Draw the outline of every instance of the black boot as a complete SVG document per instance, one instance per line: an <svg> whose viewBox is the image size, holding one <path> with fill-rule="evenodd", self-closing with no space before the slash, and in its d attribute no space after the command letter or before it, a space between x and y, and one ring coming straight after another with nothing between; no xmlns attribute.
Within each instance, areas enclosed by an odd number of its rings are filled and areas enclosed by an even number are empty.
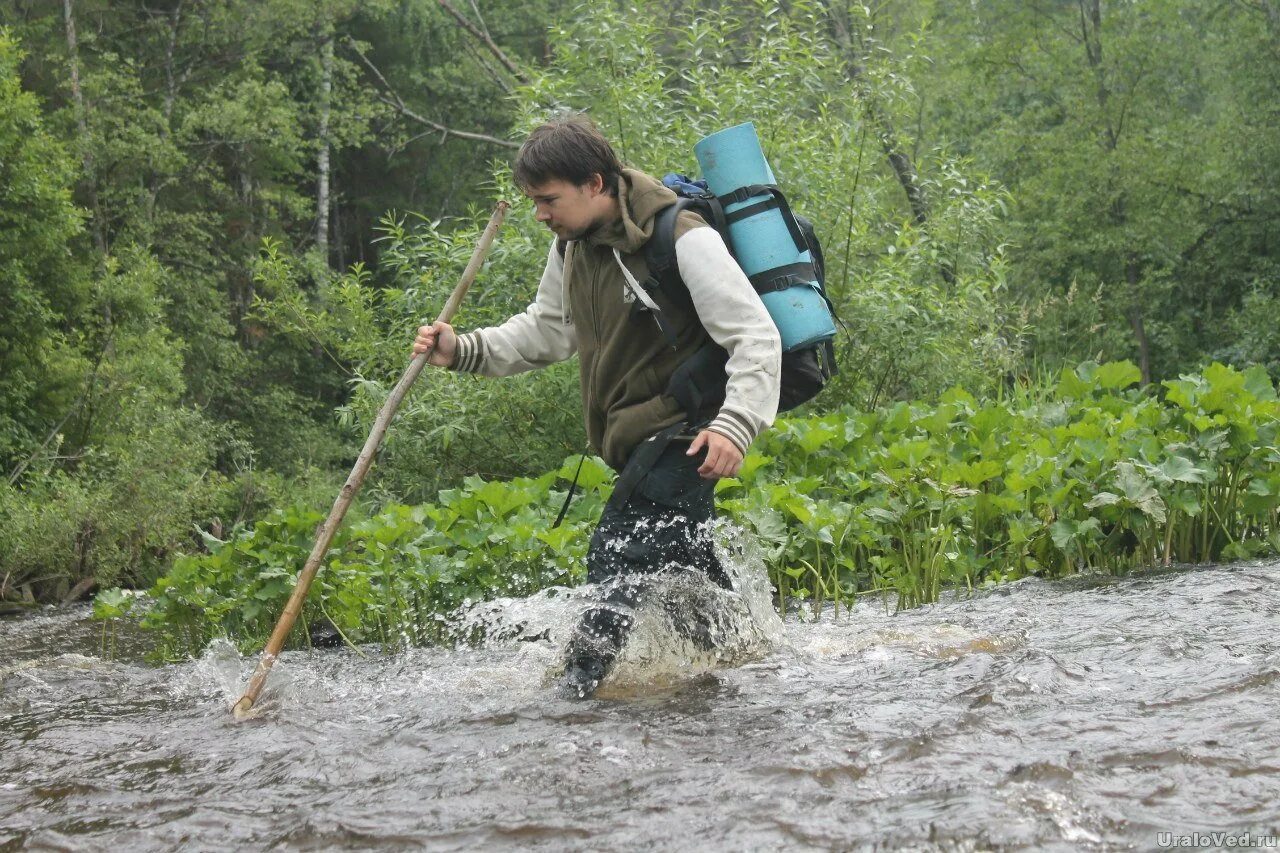
<svg viewBox="0 0 1280 853"><path fill-rule="evenodd" d="M634 620L627 605L618 602L608 606L596 606L586 612L575 629L565 653L565 684L579 698L589 698L611 670L626 640L626 636ZM632 590L619 595L615 589L614 599L625 598L635 601Z"/></svg>
<svg viewBox="0 0 1280 853"><path fill-rule="evenodd" d="M612 666L612 657L588 650L582 650L567 656L564 684L570 698L586 699L591 697Z"/></svg>

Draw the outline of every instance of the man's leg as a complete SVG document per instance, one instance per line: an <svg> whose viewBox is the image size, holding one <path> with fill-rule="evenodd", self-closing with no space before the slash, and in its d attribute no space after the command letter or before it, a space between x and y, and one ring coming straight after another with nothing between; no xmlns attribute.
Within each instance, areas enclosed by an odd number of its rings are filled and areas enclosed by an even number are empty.
<svg viewBox="0 0 1280 853"><path fill-rule="evenodd" d="M654 574L669 570L690 570L702 572L723 588L730 588L728 577L716 558L709 535L700 526L714 516L714 481L704 480L696 473L702 457L686 457L687 442L675 442L662 454L623 507L607 506L593 535L587 559L589 582L599 585L602 601L584 614L571 639L566 656L566 679L581 697L589 695L610 670L634 622L634 613L651 587Z"/></svg>

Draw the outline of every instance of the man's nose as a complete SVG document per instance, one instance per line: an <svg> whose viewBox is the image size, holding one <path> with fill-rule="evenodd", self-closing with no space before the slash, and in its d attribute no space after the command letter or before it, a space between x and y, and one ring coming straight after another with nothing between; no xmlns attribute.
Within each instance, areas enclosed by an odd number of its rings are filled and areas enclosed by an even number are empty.
<svg viewBox="0 0 1280 853"><path fill-rule="evenodd" d="M550 219L549 211L544 206L537 206L535 219L540 222L544 222Z"/></svg>

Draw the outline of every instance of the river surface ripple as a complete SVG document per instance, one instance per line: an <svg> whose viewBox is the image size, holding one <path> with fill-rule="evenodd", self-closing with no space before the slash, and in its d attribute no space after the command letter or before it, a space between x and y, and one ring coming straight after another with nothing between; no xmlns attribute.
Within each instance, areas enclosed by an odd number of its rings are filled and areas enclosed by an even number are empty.
<svg viewBox="0 0 1280 853"><path fill-rule="evenodd" d="M546 641L396 653L287 653L273 676L261 719L236 724L228 710L254 663L222 645L190 663L160 666L103 659L86 611L53 611L0 622L0 849L501 849L820 850L876 847L926 849L1155 849L1165 837L1217 832L1276 837L1280 827L1280 563L1249 563L1153 573L1118 580L1026 581L896 615L868 601L837 620L783 622L780 643L747 663L615 691L607 698L578 702L558 696L550 680L557 651Z"/></svg>

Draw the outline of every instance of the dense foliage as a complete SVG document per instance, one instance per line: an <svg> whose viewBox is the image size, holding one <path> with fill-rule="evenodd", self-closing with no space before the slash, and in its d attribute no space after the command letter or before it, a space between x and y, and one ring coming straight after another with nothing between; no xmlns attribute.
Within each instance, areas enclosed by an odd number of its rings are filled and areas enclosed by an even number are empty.
<svg viewBox="0 0 1280 853"><path fill-rule="evenodd" d="M1036 358L1053 366L1082 357L1132 357L1148 381L1175 376L1212 358L1278 367L1279 343L1268 330L1280 295L1274 222L1280 210L1280 186L1266 179L1280 164L1280 5L1272 0L1221 3L1150 0L1118 3L1093 0L1048 4L996 0L969 5L934 2L897 5L885 30L922 35L931 67L916 77L919 120L930 138L971 159L1007 188L1013 201L1008 222L1010 289L1028 309ZM891 45L898 37L882 30Z"/></svg>
<svg viewBox="0 0 1280 853"><path fill-rule="evenodd" d="M901 607L935 601L943 587L965 588L1028 576L1060 577L1081 571L1121 572L1161 564L1238 559L1280 551L1280 402L1264 370L1242 372L1220 365L1164 383L1160 396L1135 389L1140 371L1129 361L1064 370L1055 384L1026 388L1004 399L979 400L960 388L947 391L936 405L899 403L867 414L850 410L785 421L749 456L740 477L719 484L721 506L734 524L751 531L765 547L766 564L783 606L795 596L841 605L863 591L893 591ZM606 468L596 460L579 479L586 492L560 528L550 526L575 467L570 460L556 473L501 482L474 478L423 506L393 505L339 533L307 602L303 621L325 615L353 642L414 643L448 638L448 614L468 602L580 581L589 532L610 487ZM231 636L247 648L262 645L289 594L322 514L296 506L224 541L211 541L207 556L181 558L144 601L145 623L160 630L167 654L195 653L214 636ZM131 601L117 593L99 607L99 615L115 619ZM294 640L305 643L305 623Z"/></svg>
<svg viewBox="0 0 1280 853"><path fill-rule="evenodd" d="M391 208L457 213L482 195L490 166L468 140L417 136L421 122L446 118L442 104L465 105L467 131L505 133L511 110L485 92L495 82L467 35L442 9L417 4L328 2L174 2L143 6L87 0L50 4L0 2L0 427L0 599L58 599L94 584L150 584L179 551L200 548L197 528L214 534L296 499L321 505L330 497L359 437L332 414L350 398L352 365L333 359L322 342L269 328L254 310L264 239L278 240L303 271L296 283L300 294L326 286L334 269L379 258L372 225ZM516 31L495 29L513 55L537 54L544 36L520 22ZM401 90L414 93L404 111L393 106Z"/></svg>
<svg viewBox="0 0 1280 853"><path fill-rule="evenodd" d="M695 171L690 146L702 134L742 120L755 120L776 173L826 243L830 285L849 331L840 340L843 373L813 411L870 411L900 399L931 406L956 384L981 400L1062 365L1129 358L1155 384L1212 362L1279 371L1280 255L1272 225L1280 215L1280 93L1280 2L1268 0L959 4L921 0L870 7L841 0L604 2L399 0L166 0L142 5L103 0L0 1L0 564L0 601L60 598L94 583L148 586L175 558L287 506L325 507L401 367L413 325L435 316L496 196L511 196L509 157L525 132L556 108L588 109L634 166ZM433 372L405 405L363 497L366 515L397 503L421 503L471 477L533 477L582 447L575 365L496 383ZM470 327L499 321L530 299L549 239L519 206L458 323Z"/></svg>
<svg viewBox="0 0 1280 853"><path fill-rule="evenodd" d="M1239 559L1280 550L1277 509L1280 505L1280 403L1265 371L1256 367L1242 373L1220 364L1164 383L1159 396L1133 387L1141 374L1131 362L1088 363L1064 370L1056 384L1018 389L1002 399L980 401L963 389L949 390L931 405L899 403L873 413L844 412L788 422L768 436L756 453L766 475L723 484L723 505L764 541L772 543L775 578L781 590L796 589L824 598L838 598L865 589L894 589L902 606L934 601L943 585L962 587L1031 575L1057 577L1084 570L1119 572L1153 565Z"/></svg>

